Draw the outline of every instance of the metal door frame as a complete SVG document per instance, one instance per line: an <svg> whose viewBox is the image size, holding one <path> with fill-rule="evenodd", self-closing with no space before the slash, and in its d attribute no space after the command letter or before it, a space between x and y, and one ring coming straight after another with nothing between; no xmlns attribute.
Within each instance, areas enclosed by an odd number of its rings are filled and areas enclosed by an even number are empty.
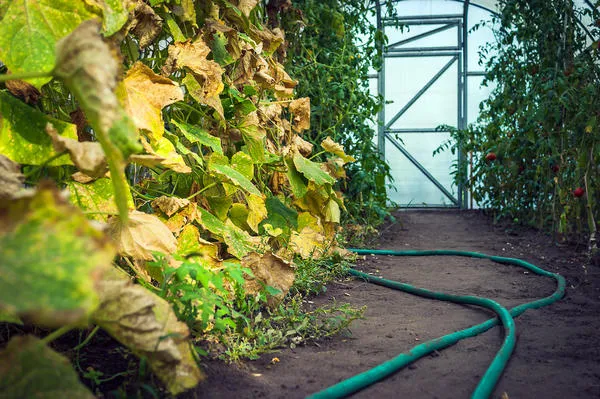
<svg viewBox="0 0 600 399"><path fill-rule="evenodd" d="M383 106L378 115L378 147L381 157L385 159L386 142L390 143L397 149L431 182L453 203L449 207L467 208L468 204L467 200L468 195L462 183L457 186L457 198L433 176L394 136L395 133L423 133L440 132L434 128L424 128L392 129L391 126L452 66L457 62L457 128L462 129L466 128L467 114L467 47L468 34L466 22L469 2L465 1L462 14L418 16L407 16L395 18L382 18L380 4L376 1L377 27L384 35L386 26L409 25L442 25L442 26L386 46L382 46L381 51L383 58L382 66L376 76L378 80L378 93L383 99L385 105L385 60L389 58L410 57L431 57L450 56L451 58L396 114L386 125L385 120L385 110ZM419 47L403 49L397 47L423 38L457 27L457 46L431 47ZM458 162L459 168L466 168L466 159L461 143L458 143ZM437 204L430 207L439 207L443 205Z"/></svg>

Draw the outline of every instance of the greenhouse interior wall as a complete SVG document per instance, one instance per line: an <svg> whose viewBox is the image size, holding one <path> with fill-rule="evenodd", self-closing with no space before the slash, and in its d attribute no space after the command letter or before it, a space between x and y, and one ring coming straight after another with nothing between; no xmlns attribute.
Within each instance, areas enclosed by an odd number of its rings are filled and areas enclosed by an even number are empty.
<svg viewBox="0 0 600 399"><path fill-rule="evenodd" d="M392 179L388 181L389 201L401 207L440 207L479 208L468 192L454 184L451 173L457 163L462 162L469 168L470 158L479 154L468 154L464 160L449 151L438 152L434 157L433 152L451 136L441 125L462 129L476 121L479 115L481 102L487 98L494 87L490 84L483 86L484 72L480 57L481 48L495 40L492 28L492 17L498 8L497 1L415 0L381 2L379 12L372 19L373 24L383 29L388 39L384 50L384 64L382 70L370 73L371 94L384 96L385 105L374 128L378 129L378 148L390 166ZM395 18L387 18L386 4L394 4ZM592 7L591 1L575 1L576 7ZM581 21L582 28L591 21Z"/></svg>

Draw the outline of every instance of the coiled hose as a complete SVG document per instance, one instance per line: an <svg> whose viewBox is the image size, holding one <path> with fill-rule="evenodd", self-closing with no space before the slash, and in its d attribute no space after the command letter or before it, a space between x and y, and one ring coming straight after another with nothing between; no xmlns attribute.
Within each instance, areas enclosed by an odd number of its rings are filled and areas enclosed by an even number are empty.
<svg viewBox="0 0 600 399"><path fill-rule="evenodd" d="M486 399L491 395L515 347L516 337L514 318L528 310L546 306L561 299L565 291L566 281L561 275L547 271L520 259L487 255L475 252L448 250L406 250L402 251L362 249L350 249L355 253L365 255L418 256L460 256L487 259L497 263L522 267L536 274L556 279L557 287L553 294L547 297L519 305L509 310L491 299L472 296L460 296L436 292L399 282L372 276L354 269L349 269L349 273L369 282L428 298L484 307L495 312L497 317L477 325L423 343L375 367L309 396L310 399L325 399L342 398L367 387L381 380L426 355L453 345L463 339L478 335L492 328L501 322L505 332L505 338L501 347L472 394L472 399Z"/></svg>

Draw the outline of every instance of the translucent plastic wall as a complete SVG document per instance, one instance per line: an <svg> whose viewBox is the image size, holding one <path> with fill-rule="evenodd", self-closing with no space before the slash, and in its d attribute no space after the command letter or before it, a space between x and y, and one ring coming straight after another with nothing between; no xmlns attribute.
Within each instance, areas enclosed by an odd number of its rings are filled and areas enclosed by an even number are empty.
<svg viewBox="0 0 600 399"><path fill-rule="evenodd" d="M482 68L479 64L479 48L494 38L490 29L484 27L469 33L465 39L465 26L470 32L475 24L491 19L491 12L471 5L465 15L463 2L438 0L411 0L395 2L397 16L404 29L398 29L392 22L383 20L384 29L388 39L384 70L378 77L372 79L371 88L374 94L378 93L378 79L383 79L383 90L385 98L384 124L379 133L384 136L385 157L392 169L393 179L390 183L389 196L392 201L403 206L466 206L469 198L460 195L459 188L452 184L451 166L458 161L457 155L446 151L433 156L433 151L450 138L448 133L437 129L441 124L460 128L476 119L479 111L479 103L489 95L489 88L481 87ZM382 15L386 14L384 7Z"/></svg>

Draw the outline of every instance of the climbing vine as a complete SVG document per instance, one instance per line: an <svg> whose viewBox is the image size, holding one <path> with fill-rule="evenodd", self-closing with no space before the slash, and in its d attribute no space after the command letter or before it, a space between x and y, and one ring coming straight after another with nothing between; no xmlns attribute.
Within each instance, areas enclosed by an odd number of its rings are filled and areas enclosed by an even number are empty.
<svg viewBox="0 0 600 399"><path fill-rule="evenodd" d="M0 104L0 320L58 329L40 341L33 337L14 337L0 354L0 389L16 396L31 396L34 386L15 384L22 376L52 362L64 364L64 358L46 345L71 329L95 324L145 360L173 395L195 386L203 378L188 337L210 330L247 329L249 321L230 307L234 297L248 305L276 307L295 281L294 259L314 259L336 251L336 230L345 206L337 179L344 177L344 165L355 160L334 140L341 137L336 129L330 130L322 120L310 143L300 135L310 129L311 100L305 91L299 99L293 94L298 82L286 72L281 53L287 46L283 29L266 27L264 10L255 1L98 0L12 1L0 5L0 60L2 64ZM75 397L90 397L65 367L67 378L36 385ZM322 109L321 94L313 94L313 109ZM378 102L364 97L366 111L375 110ZM373 160L380 176L386 173L382 164ZM344 109L348 122L359 117ZM381 202L381 192L374 192L376 200Z"/></svg>
<svg viewBox="0 0 600 399"><path fill-rule="evenodd" d="M357 161L338 168L339 186L344 195L348 212L344 214L347 234L352 238L360 238L358 226L376 226L389 216L386 187L386 180L391 178L389 166L380 157L374 139L377 113L382 105L382 100L370 94L368 75L380 67L382 58L378 50L385 39L375 27L375 9L370 2L329 0L323 1L303 0L293 2L291 7L276 20L270 19L271 24L284 26L289 42L286 69L299 80L297 93L311 98L311 126L305 133L306 139L320 148L320 143L328 135L341 144ZM286 2L274 2L274 7L280 7ZM320 159L324 160L329 156L321 152Z"/></svg>

